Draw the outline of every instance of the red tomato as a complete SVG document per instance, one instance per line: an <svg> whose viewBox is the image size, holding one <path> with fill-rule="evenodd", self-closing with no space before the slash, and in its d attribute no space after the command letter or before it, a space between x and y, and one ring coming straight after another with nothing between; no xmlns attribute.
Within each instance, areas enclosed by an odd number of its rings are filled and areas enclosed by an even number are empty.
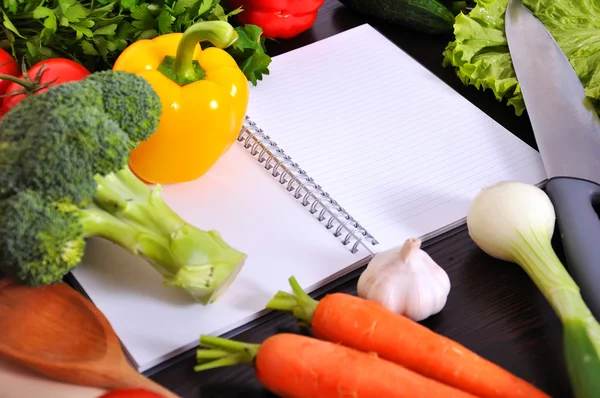
<svg viewBox="0 0 600 398"><path fill-rule="evenodd" d="M21 73L20 69L15 59L7 52L0 48L0 74L13 76L18 77ZM0 96L6 92L7 88L11 82L7 80L0 79Z"/></svg>
<svg viewBox="0 0 600 398"><path fill-rule="evenodd" d="M139 389L117 389L119 390L114 390L103 395L98 398L164 398L160 395L147 390Z"/></svg>
<svg viewBox="0 0 600 398"><path fill-rule="evenodd" d="M32 91L36 94L46 91L48 87L58 85L66 82L80 80L91 74L88 70L80 64L72 60L61 58L53 58L39 62L27 71L28 79L22 75L18 78L34 82L36 87ZM5 114L19 102L32 92L27 92L22 85L15 82L11 82L5 92L6 97L3 98L0 110L0 114ZM40 73L41 69L45 64L46 68Z"/></svg>

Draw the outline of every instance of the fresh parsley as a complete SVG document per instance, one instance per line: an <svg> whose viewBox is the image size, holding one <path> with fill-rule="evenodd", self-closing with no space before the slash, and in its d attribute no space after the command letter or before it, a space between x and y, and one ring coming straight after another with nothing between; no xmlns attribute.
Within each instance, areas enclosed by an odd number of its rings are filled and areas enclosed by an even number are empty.
<svg viewBox="0 0 600 398"><path fill-rule="evenodd" d="M120 53L130 44L135 41L173 32L182 32L194 23L209 20L227 20L242 10L237 9L226 12L219 0L92 0L88 1L68 0L0 0L3 34L0 38L0 47L10 51L16 59L20 60L25 56L29 65L51 57L64 57L76 60L92 71L110 68ZM255 85L267 73L271 58L267 55L261 29L255 25L236 26L240 39L227 50L234 58L251 83Z"/></svg>

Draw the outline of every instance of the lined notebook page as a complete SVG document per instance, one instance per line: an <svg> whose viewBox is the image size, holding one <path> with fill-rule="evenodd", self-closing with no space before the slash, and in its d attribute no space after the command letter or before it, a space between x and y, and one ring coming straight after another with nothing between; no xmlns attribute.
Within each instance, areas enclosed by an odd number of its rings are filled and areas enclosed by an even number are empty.
<svg viewBox="0 0 600 398"><path fill-rule="evenodd" d="M270 68L272 73L264 82L252 89L248 115L289 155L380 242L379 250L395 245L412 236L426 237L456 224L464 218L472 198L483 187L501 180L516 180L537 184L546 178L539 154L457 93L370 26L363 25L306 47L275 57Z"/></svg>

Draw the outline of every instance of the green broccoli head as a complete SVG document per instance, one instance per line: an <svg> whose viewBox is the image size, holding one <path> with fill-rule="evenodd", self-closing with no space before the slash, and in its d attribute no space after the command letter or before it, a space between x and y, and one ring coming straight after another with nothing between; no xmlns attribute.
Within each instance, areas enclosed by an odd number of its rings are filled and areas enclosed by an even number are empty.
<svg viewBox="0 0 600 398"><path fill-rule="evenodd" d="M71 82L52 87L45 92L30 96L13 107L0 121L0 131L2 134L2 141L9 139L12 141L17 141L32 135L30 129L36 130L36 135L39 131L39 125L44 119L55 112L55 108L62 106L71 110L84 106L94 107L98 109L103 109L102 89L96 84L83 84L81 80L76 82Z"/></svg>
<svg viewBox="0 0 600 398"><path fill-rule="evenodd" d="M130 150L152 135L158 126L161 110L161 102L149 83L141 77L124 72L97 72L84 80L61 84L23 100L9 111L0 122L0 269L17 280L32 286L54 283L79 263L84 255L86 240L93 237L107 239L128 251L147 260L164 278L166 285L184 289L198 302L209 303L227 288L243 265L246 255L229 246L216 231L203 231L185 222L160 198L160 187L152 189L137 178L127 166Z"/></svg>
<svg viewBox="0 0 600 398"><path fill-rule="evenodd" d="M60 133L56 125L49 125L47 130L39 130L32 128L24 128L25 136L18 140L9 140L13 134L23 134L18 128L28 122L14 124L9 128L0 128L0 145L2 152L0 159L0 197L5 198L27 189L37 190L43 193L52 200L67 201L83 206L91 201L96 189L92 176L91 168L86 158L80 157L76 148L69 139L74 137L70 135ZM47 118L42 113L39 125L50 123L52 118Z"/></svg>
<svg viewBox="0 0 600 398"><path fill-rule="evenodd" d="M105 175L120 169L127 164L130 149L138 144L137 137L148 138L156 129L160 114L160 102L156 93L143 78L128 73L107 71L91 76L84 80L62 84L19 103L0 121L0 146L4 149L0 161L0 197L7 197L24 189L33 189L43 192L53 200L68 201L84 207L95 196L96 186L93 178L95 174ZM126 94L129 87L136 88L131 97ZM132 137L122 127L132 132Z"/></svg>
<svg viewBox="0 0 600 398"><path fill-rule="evenodd" d="M147 140L157 130L159 119L162 113L162 106L160 98L145 79L136 75L120 71L103 71L92 74L86 80L91 82L98 83L102 90L104 110L110 117L118 123L121 128L130 138L130 148L132 149L138 146L140 142Z"/></svg>
<svg viewBox="0 0 600 398"><path fill-rule="evenodd" d="M51 200L60 201L66 200L83 207L92 200L96 191L96 185L93 178L96 174L107 174L120 169L126 165L129 157L129 139L114 120L101 110L95 107L81 105L76 112L64 105L59 105L50 109L45 109L38 112L39 119L37 123L26 121L12 123L15 114L8 113L12 118L0 124L0 145L5 144L4 156L0 158L0 170L7 170L0 177L0 197L6 197L26 189L33 189L45 193ZM37 98L32 104L41 102Z"/></svg>
<svg viewBox="0 0 600 398"><path fill-rule="evenodd" d="M37 286L58 282L66 273L79 264L84 252L85 242L83 235L83 229L76 215L65 210L68 206L53 205L48 198L35 191L26 190L0 201L0 261L2 265L2 270L10 277L22 281L31 286Z"/></svg>

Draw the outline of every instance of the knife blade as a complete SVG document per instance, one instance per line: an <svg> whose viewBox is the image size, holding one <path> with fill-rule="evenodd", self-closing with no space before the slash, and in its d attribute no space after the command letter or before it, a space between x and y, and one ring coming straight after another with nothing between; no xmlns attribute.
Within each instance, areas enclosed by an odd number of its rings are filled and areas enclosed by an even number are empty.
<svg viewBox="0 0 600 398"><path fill-rule="evenodd" d="M509 51L521 90L529 118L548 178L546 191L554 207L569 271L581 290L581 294L596 319L600 319L600 220L593 205L600 203L600 120L592 103L586 96L580 80L554 38L539 19L526 7L517 0L509 0L505 15L505 28Z"/></svg>
<svg viewBox="0 0 600 398"><path fill-rule="evenodd" d="M508 4L505 17L506 33L510 54L539 149L548 177L566 176L579 178L600 183L600 123L593 105L585 95L584 88L568 60L546 27L521 2L512 0Z"/></svg>
<svg viewBox="0 0 600 398"><path fill-rule="evenodd" d="M594 206L600 203L600 120L592 103L586 96L582 83L554 38L544 25L530 10L517 0L509 0L505 15L505 29L509 50L538 148L548 177L546 191L554 206L569 271L580 288L582 296L596 319L600 319L600 220Z"/></svg>

